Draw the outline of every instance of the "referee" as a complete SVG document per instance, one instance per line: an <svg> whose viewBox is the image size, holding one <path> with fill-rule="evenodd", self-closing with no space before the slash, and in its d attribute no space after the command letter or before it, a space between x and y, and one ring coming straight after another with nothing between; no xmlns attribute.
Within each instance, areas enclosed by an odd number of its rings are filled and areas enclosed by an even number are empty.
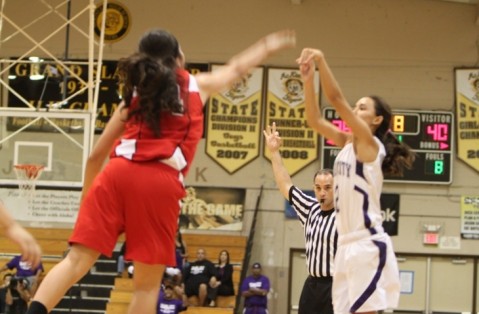
<svg viewBox="0 0 479 314"><path fill-rule="evenodd" d="M333 182L333 174L331 170L325 169L318 171L314 177L314 191L316 198L309 196L293 185L291 178L283 164L279 150L281 143L281 139L274 123L264 133L266 145L271 153L271 159L275 180L281 193L290 203L297 213L305 235L307 264L309 275L304 284L300 298L298 314L333 314L332 297L331 293L332 287L332 277L334 270L334 258L337 248L336 213L334 209Z"/></svg>

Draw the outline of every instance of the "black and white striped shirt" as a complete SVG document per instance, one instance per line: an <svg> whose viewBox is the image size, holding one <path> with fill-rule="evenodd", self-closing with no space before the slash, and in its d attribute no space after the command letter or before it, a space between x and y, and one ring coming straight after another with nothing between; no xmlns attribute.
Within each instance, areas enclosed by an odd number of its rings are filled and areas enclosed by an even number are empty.
<svg viewBox="0 0 479 314"><path fill-rule="evenodd" d="M316 277L329 277L333 275L334 269L334 257L337 250L338 235L336 229L336 211L333 209L329 211L321 211L320 204L315 198L308 195L303 192L293 185L289 192L289 201L296 212L304 229L306 248L306 256L308 271L311 276Z"/></svg>

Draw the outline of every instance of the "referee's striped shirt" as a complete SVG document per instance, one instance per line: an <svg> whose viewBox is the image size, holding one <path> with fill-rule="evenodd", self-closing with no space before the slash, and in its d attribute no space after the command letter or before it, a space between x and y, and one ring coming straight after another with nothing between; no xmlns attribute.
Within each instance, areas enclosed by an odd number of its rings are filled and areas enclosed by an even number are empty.
<svg viewBox="0 0 479 314"><path fill-rule="evenodd" d="M289 201L296 212L304 229L306 248L306 256L308 271L311 276L316 277L329 277L333 275L334 269L334 257L337 250L338 235L336 229L336 211L333 209L329 211L321 211L320 204L315 198L304 193L296 187L292 186L289 192Z"/></svg>

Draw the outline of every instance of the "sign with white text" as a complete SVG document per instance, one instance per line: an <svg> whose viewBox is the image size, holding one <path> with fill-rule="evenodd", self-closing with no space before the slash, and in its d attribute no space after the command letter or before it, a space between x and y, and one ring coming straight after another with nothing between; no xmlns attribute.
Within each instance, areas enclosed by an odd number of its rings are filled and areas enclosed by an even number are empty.
<svg viewBox="0 0 479 314"><path fill-rule="evenodd" d="M467 239L479 239L479 196L461 196L461 234L462 238Z"/></svg>
<svg viewBox="0 0 479 314"><path fill-rule="evenodd" d="M182 201L180 217L180 229L201 229L228 230L235 231L242 230L242 226L246 189L232 188L200 187L195 187L191 186L186 189L187 195Z"/></svg>

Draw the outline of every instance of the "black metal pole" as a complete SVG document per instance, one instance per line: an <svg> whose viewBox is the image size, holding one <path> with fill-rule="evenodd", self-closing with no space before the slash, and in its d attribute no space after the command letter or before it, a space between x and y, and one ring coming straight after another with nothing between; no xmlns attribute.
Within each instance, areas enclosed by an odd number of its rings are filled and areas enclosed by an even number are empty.
<svg viewBox="0 0 479 314"><path fill-rule="evenodd" d="M67 11L66 13L68 22L65 29L65 42L64 61L68 61L69 55L69 51L70 29L71 7L71 0L67 0ZM62 104L65 99L66 99L67 87L68 71L63 71L64 75L63 76L63 83ZM69 290L69 312L72 313L72 305L73 291L73 285ZM61 105L60 108L62 107Z"/></svg>
<svg viewBox="0 0 479 314"><path fill-rule="evenodd" d="M234 312L236 314L240 314L240 310L241 306L240 306L242 298L241 291L241 286L242 282L245 278L249 270L249 265L253 244L256 225L256 221L263 192L263 185L261 185L258 197L257 198L254 210L253 217L248 238L247 242L245 255L243 259L242 268L240 278L240 284L238 288L238 292L236 296Z"/></svg>
<svg viewBox="0 0 479 314"><path fill-rule="evenodd" d="M69 48L70 32L70 28L71 8L71 0L68 0L67 5L67 20L68 22L65 29L66 30L65 37L65 44L64 61L68 61L69 57ZM67 87L68 75L68 71L64 71L63 80L63 91L62 100L65 100L67 95Z"/></svg>

